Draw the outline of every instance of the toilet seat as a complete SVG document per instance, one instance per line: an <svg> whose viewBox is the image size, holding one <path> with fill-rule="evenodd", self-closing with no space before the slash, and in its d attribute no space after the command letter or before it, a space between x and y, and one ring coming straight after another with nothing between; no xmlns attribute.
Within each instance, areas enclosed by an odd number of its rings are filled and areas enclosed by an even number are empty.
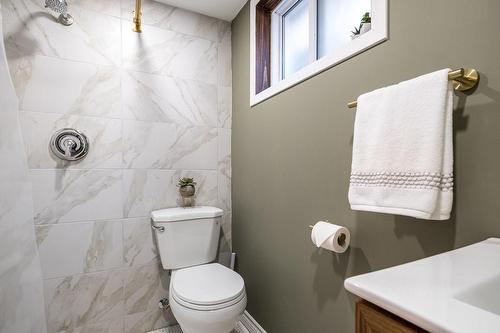
<svg viewBox="0 0 500 333"><path fill-rule="evenodd" d="M203 265L180 269L173 272L171 280L171 295L179 305L195 310L205 311L222 309L234 305L246 298L243 279L239 274L217 263Z"/></svg>

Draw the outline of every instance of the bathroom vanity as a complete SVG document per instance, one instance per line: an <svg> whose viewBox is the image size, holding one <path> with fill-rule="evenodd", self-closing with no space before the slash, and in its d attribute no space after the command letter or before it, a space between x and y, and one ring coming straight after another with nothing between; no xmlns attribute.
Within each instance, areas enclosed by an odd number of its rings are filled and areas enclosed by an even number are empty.
<svg viewBox="0 0 500 333"><path fill-rule="evenodd" d="M425 333L426 331L407 321L365 300L359 300L356 305L356 333Z"/></svg>
<svg viewBox="0 0 500 333"><path fill-rule="evenodd" d="M346 289L361 298L356 307L356 332L384 333L399 332L409 333L418 332L449 333L491 333L500 331L500 305L498 294L500 287L500 238L491 238L484 241L451 251L405 264L349 278L345 282Z"/></svg>

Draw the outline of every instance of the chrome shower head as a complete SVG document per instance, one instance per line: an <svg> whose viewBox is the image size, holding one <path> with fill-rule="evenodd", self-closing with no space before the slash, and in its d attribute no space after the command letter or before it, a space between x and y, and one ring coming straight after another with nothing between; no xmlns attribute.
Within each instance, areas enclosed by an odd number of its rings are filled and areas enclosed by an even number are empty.
<svg viewBox="0 0 500 333"><path fill-rule="evenodd" d="M73 24L73 17L69 14L67 13L68 5L66 0L45 0L45 8L49 8L55 12L60 13L59 17L58 19L61 24L68 26L72 24Z"/></svg>

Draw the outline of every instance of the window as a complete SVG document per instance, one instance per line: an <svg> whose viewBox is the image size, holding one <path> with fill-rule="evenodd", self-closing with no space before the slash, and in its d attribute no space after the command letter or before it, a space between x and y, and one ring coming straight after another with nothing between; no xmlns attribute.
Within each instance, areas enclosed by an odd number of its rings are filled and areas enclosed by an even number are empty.
<svg viewBox="0 0 500 333"><path fill-rule="evenodd" d="M281 43L275 51L280 52L281 73L280 77L283 79L299 70L309 63L309 58L309 7L309 0L299 0L294 3L293 6L281 15L276 15L276 19L280 20L280 27L276 33L281 33Z"/></svg>
<svg viewBox="0 0 500 333"><path fill-rule="evenodd" d="M251 7L251 105L254 105L278 93L387 39L387 0L252 0ZM364 14L368 12L368 19Z"/></svg>
<svg viewBox="0 0 500 333"><path fill-rule="evenodd" d="M335 49L343 46L352 41L352 31L360 25L361 15L371 12L371 0L318 0L317 12L318 32L318 38L317 42L318 52L318 59L329 54Z"/></svg>

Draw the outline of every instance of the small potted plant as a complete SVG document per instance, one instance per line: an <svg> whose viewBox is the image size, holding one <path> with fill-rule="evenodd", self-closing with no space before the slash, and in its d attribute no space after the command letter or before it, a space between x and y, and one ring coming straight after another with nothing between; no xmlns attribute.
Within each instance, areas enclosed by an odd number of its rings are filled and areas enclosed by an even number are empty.
<svg viewBox="0 0 500 333"><path fill-rule="evenodd" d="M184 177L179 179L177 186L179 187L179 192L183 200L185 206L191 206L192 204L192 198L194 197L196 189L195 188L196 183L193 178L188 177Z"/></svg>
<svg viewBox="0 0 500 333"><path fill-rule="evenodd" d="M354 39L367 32L372 29L371 28L371 17L369 12L366 12L361 19L361 21L359 27L355 27L353 31L351 31L351 39Z"/></svg>
<svg viewBox="0 0 500 333"><path fill-rule="evenodd" d="M361 33L361 24L359 28L358 27L354 27L354 29L355 30L351 31L351 39L353 40L359 37Z"/></svg>
<svg viewBox="0 0 500 333"><path fill-rule="evenodd" d="M363 16L361 20L360 30L360 34L363 34L371 30L371 17L369 12L366 12Z"/></svg>

